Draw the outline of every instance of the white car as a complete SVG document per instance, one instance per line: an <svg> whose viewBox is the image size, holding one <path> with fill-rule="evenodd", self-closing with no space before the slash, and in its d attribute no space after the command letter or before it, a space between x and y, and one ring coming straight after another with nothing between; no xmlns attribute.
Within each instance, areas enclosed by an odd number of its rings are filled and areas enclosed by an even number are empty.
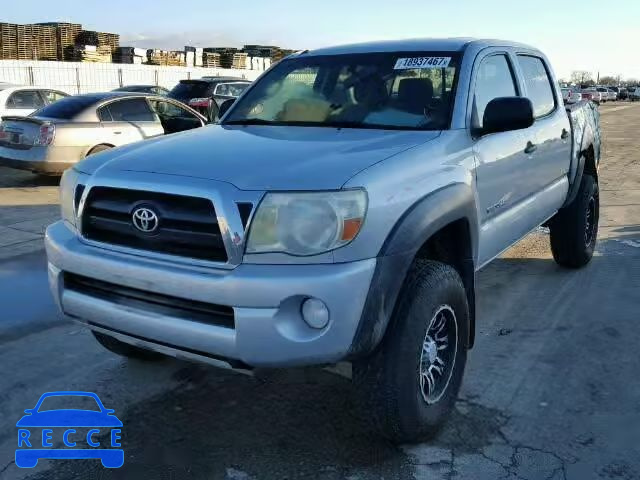
<svg viewBox="0 0 640 480"><path fill-rule="evenodd" d="M591 98L590 98L594 103L598 104L606 102L606 97L603 93L598 91L595 87L589 87L587 88L582 90L583 95L584 94L589 94Z"/></svg>
<svg viewBox="0 0 640 480"><path fill-rule="evenodd" d="M608 101L615 101L617 98L617 94L606 87L598 86L599 87L594 87L601 93L603 102Z"/></svg>
<svg viewBox="0 0 640 480"><path fill-rule="evenodd" d="M579 91L569 88L561 88L564 104L574 104L582 100L582 95Z"/></svg>
<svg viewBox="0 0 640 480"><path fill-rule="evenodd" d="M0 83L0 118L3 116L26 116L43 107L69 95L65 93L57 90L39 87L23 86L18 86L5 83Z"/></svg>

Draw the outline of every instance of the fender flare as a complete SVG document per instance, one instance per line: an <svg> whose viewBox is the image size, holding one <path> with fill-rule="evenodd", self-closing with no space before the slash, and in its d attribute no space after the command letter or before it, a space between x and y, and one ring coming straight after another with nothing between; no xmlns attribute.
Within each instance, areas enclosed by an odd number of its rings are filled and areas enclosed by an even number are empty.
<svg viewBox="0 0 640 480"><path fill-rule="evenodd" d="M385 241L377 257L376 267L360 321L349 352L348 357L352 359L368 354L376 348L384 336L393 314L396 302L414 258L423 244L438 231L447 225L461 219L466 219L469 223L469 229L471 236L471 256L462 260L462 274L469 302L470 316L470 337L468 341L469 349L473 344L475 325L475 263L479 231L475 196L470 185L463 183L456 183L435 191L413 204L398 221Z"/></svg>

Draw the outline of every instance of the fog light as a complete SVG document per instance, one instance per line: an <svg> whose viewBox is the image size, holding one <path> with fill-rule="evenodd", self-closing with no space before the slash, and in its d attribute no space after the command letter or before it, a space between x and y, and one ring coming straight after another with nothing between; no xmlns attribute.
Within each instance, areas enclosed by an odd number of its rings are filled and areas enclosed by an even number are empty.
<svg viewBox="0 0 640 480"><path fill-rule="evenodd" d="M328 324L329 318L329 312L327 306L320 300L311 298L305 300L302 305L302 315L305 322L311 327L317 329L322 329Z"/></svg>

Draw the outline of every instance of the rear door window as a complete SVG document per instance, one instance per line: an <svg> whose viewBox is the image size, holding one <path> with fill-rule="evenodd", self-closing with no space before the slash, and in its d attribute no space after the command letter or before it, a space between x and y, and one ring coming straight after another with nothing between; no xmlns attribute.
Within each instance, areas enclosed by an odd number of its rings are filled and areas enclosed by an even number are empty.
<svg viewBox="0 0 640 480"><path fill-rule="evenodd" d="M151 121L156 121L156 117L145 99L141 98L135 98L115 101L103 107L99 112L99 116L102 121L130 122Z"/></svg>
<svg viewBox="0 0 640 480"><path fill-rule="evenodd" d="M6 108L11 109L37 109L44 106L44 102L39 93L34 90L16 91L9 98L6 105Z"/></svg>
<svg viewBox="0 0 640 480"><path fill-rule="evenodd" d="M50 104L68 96L68 95L62 92L50 90L41 90L41 93L45 99L48 104Z"/></svg>
<svg viewBox="0 0 640 480"><path fill-rule="evenodd" d="M506 55L502 54L492 55L483 59L478 69L475 82L473 126L480 129L483 125L483 118L486 107L493 99L501 97L508 97L517 96L517 90L512 69Z"/></svg>
<svg viewBox="0 0 640 480"><path fill-rule="evenodd" d="M540 118L553 112L556 106L556 101L552 86L552 82L544 63L541 58L528 55L518 55L518 61L523 74L527 90L527 96L532 101L535 117Z"/></svg>

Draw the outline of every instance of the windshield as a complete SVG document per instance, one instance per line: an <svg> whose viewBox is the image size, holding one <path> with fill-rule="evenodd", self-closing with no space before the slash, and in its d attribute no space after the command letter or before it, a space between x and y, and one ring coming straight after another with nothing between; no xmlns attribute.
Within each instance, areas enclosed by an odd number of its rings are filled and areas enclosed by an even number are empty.
<svg viewBox="0 0 640 480"><path fill-rule="evenodd" d="M452 109L459 58L457 54L448 52L407 52L300 57L284 60L270 71L235 104L223 123L227 125L242 124L259 124L359 128L439 130L448 128Z"/></svg>

